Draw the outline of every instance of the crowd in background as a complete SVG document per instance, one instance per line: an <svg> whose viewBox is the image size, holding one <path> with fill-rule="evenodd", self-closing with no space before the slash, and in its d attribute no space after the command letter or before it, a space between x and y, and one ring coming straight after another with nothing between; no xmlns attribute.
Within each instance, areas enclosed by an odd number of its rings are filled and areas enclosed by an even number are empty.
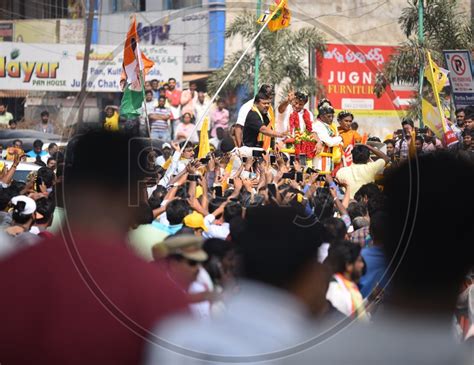
<svg viewBox="0 0 474 365"><path fill-rule="evenodd" d="M19 343L48 354L53 364L75 357L93 363L200 363L204 361L149 344L146 352L143 338L155 338L149 332L159 320L173 312L186 311L185 318L164 322L156 330L159 336L192 351L225 356L254 356L297 345L352 319L372 327L354 327L298 359L309 363L318 357L331 363L363 362L370 358L391 363L415 363L423 357L431 363L457 363L463 352L448 341L453 329L458 343L474 339L474 298L472 250L472 196L459 187L472 181L474 108L458 109L451 127L460 142L449 148L427 128L415 128L413 120L404 118L400 130L382 138L363 136L351 111L336 113L329 100L320 100L316 117L307 109L308 95L293 91L273 110L274 88L264 84L256 96L243 105L234 124L222 100L209 112L208 146L194 127L210 104L206 94L196 90L196 84L181 92L172 78L163 88L154 80L146 84L142 123L149 125L151 139L162 142L160 149L145 145L130 147L129 137L120 133L119 110L108 106L102 131L87 132L70 140L66 149L54 143L44 146L41 140L34 141L32 151L24 151L21 139L3 147L0 180L0 276L0 291L8 293L2 301L0 348L10 356L4 338L18 335ZM21 162L26 159L39 166L21 182L13 178ZM4 107L0 105L0 123L14 124ZM47 113L41 115L40 132L50 133ZM296 153L303 134L312 149ZM374 341L371 348L361 348L359 339ZM60 340L68 327L68 345ZM141 166L126 165L135 159ZM24 335L34 323L32 335ZM99 302L114 314L110 317ZM453 219L446 221L446 214L453 214ZM285 127L278 132L276 122Z"/></svg>

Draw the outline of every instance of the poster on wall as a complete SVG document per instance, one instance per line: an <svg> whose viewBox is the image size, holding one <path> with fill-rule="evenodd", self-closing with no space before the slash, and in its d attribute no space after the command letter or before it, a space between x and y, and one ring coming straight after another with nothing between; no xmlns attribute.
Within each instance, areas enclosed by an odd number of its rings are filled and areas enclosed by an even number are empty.
<svg viewBox="0 0 474 365"><path fill-rule="evenodd" d="M46 44L32 44L4 42L0 50L0 89L9 90L67 91L80 91L82 70L84 57L84 45ZM120 92L119 84L122 71L123 51L122 47L93 45L89 62L87 90L93 92ZM182 85L183 67L183 46L143 46L142 51L156 64L146 78L164 81L173 76L177 81L178 85Z"/></svg>
<svg viewBox="0 0 474 365"><path fill-rule="evenodd" d="M390 56L396 52L396 48L388 46L363 46L339 44L328 44L325 55L317 54L316 73L318 81L324 86L326 96L332 103L336 110L348 109L358 115L379 116L396 116L405 111L414 97L415 88L411 85L389 85L379 99L375 94L374 89L377 73L382 72L385 62L389 61Z"/></svg>

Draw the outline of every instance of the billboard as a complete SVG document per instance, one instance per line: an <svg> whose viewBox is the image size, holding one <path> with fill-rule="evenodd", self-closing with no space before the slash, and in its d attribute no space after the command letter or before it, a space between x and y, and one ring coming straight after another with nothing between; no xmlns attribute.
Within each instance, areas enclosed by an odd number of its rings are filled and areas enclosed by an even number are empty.
<svg viewBox="0 0 474 365"><path fill-rule="evenodd" d="M316 73L318 81L324 86L326 96L332 103L336 110L348 109L357 115L384 116L396 116L404 112L408 107L411 100L414 96L415 88L411 86L389 85L380 99L373 93L377 74L383 70L384 65L396 51L396 47L386 46L363 46L339 44L328 44L326 53L316 55Z"/></svg>
<svg viewBox="0 0 474 365"><path fill-rule="evenodd" d="M5 90L71 91L80 91L84 52L84 45L46 44L34 44L3 42L0 51L0 89ZM119 83L122 70L123 50L113 46L103 46L93 45L90 55L87 90L93 92L120 92ZM147 76L147 80L153 79L166 80L171 77L176 78L179 88L182 84L183 66L183 46L168 46L164 47L142 46L142 51L156 64Z"/></svg>

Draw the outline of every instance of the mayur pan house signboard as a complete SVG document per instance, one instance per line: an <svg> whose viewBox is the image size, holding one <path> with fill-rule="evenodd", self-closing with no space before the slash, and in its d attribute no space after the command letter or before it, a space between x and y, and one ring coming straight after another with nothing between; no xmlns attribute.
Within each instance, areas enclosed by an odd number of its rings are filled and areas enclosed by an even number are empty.
<svg viewBox="0 0 474 365"><path fill-rule="evenodd" d="M69 91L80 91L82 70L84 55L84 45L48 44L32 44L3 42L0 52L0 89L7 90ZM90 55L87 90L93 92L119 92L123 58L123 44L119 48L112 46L94 45ZM142 51L156 64L147 76L147 80L154 79L162 81L174 76L180 86L182 82L183 66L183 46L141 46Z"/></svg>

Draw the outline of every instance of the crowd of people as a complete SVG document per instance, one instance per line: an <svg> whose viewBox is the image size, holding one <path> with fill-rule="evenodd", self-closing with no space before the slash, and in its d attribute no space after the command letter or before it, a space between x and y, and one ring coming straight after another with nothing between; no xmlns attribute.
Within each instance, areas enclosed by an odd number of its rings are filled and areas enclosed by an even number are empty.
<svg viewBox="0 0 474 365"><path fill-rule="evenodd" d="M51 143L45 151L39 139L26 154L19 139L4 149L0 178L0 290L4 295L1 305L0 351L6 363L28 362L41 353L43 363L133 363L160 364L255 361L294 362L357 363L463 363L462 343L471 345L474 337L474 268L472 244L472 195L459 188L473 178L474 107L458 110L452 128L460 142L449 148L427 128L416 128L412 119L404 118L400 129L384 139L360 134L351 111L336 112L328 99L319 100L316 117L307 107L309 96L300 91L290 92L274 110L274 88L263 84L256 96L243 105L234 124L222 100L211 110L206 139L194 124L208 108L206 95L196 90L196 84L181 92L172 78L165 87L159 88L156 79L147 84L144 114L152 139L162 142L160 150L150 146L145 139L130 145L130 134L120 133L118 111L111 107L102 130L87 131L72 138L65 149ZM26 156L41 167L21 182L14 179L17 167ZM13 347L10 338L18 339Z"/></svg>

